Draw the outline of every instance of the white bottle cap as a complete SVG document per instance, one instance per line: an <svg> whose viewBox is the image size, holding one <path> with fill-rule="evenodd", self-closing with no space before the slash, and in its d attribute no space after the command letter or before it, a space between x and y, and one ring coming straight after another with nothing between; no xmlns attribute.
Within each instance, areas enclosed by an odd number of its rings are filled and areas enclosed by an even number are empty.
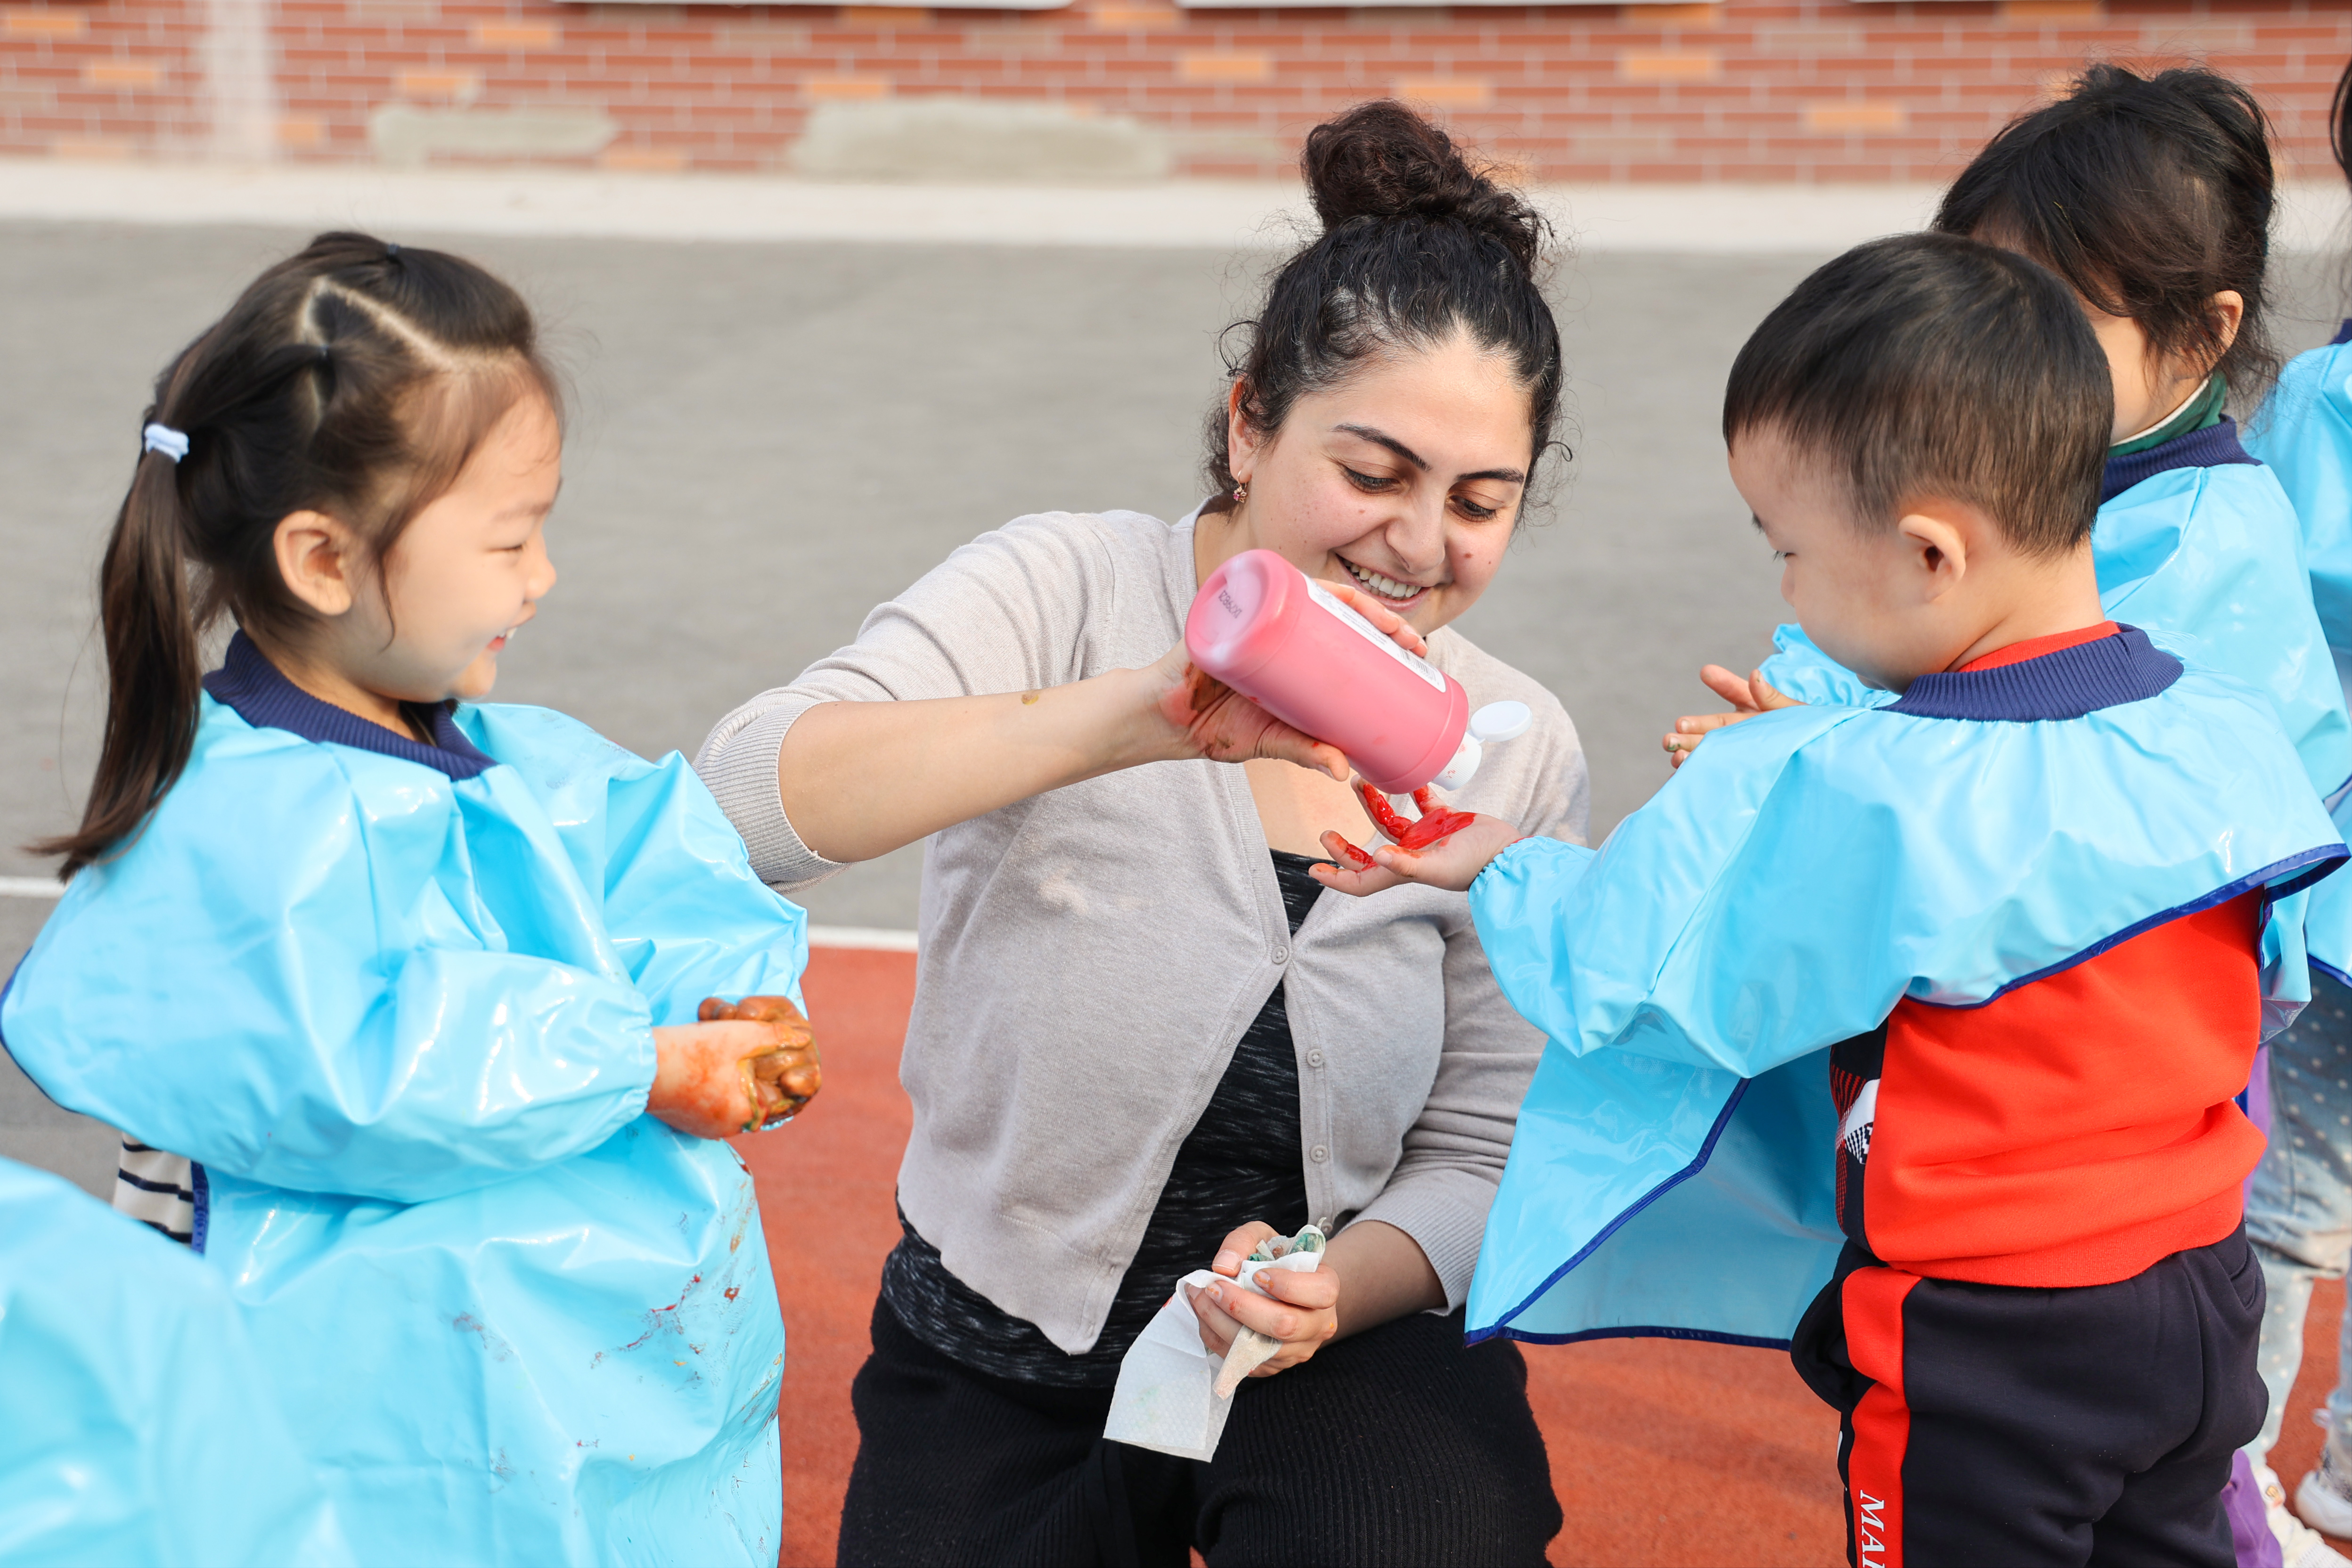
<svg viewBox="0 0 2352 1568"><path fill-rule="evenodd" d="M1515 700L1506 700L1486 705L1475 711L1469 721L1468 732L1483 743L1494 743L1516 739L1527 732L1532 723L1532 713L1528 705Z"/></svg>
<svg viewBox="0 0 2352 1568"><path fill-rule="evenodd" d="M1485 745L1510 741L1523 735L1532 724L1532 712L1525 703L1507 700L1484 706L1472 714L1462 741L1446 768L1431 781L1435 786L1450 791L1463 787L1478 770Z"/></svg>

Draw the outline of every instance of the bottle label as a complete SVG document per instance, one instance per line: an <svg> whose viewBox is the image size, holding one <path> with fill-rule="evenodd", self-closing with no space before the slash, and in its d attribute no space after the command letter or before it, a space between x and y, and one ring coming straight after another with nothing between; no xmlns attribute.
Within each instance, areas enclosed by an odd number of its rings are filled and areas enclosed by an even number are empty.
<svg viewBox="0 0 2352 1568"><path fill-rule="evenodd" d="M1359 635L1406 668L1441 694L1445 691L1445 678L1423 659L1404 649L1350 606L1310 578L1307 580L1310 598Z"/></svg>

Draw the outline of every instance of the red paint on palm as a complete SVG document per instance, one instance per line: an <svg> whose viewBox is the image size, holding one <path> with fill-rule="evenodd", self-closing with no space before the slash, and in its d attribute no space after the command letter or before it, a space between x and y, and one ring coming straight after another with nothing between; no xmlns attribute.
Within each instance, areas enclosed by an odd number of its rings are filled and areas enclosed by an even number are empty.
<svg viewBox="0 0 2352 1568"><path fill-rule="evenodd" d="M1416 820L1403 819L1386 795L1360 781L1354 787L1377 828L1401 849L1413 853L1434 846L1454 834L1469 826L1475 820L1474 815L1452 811L1436 801L1427 786L1414 792L1412 798L1422 814Z"/></svg>

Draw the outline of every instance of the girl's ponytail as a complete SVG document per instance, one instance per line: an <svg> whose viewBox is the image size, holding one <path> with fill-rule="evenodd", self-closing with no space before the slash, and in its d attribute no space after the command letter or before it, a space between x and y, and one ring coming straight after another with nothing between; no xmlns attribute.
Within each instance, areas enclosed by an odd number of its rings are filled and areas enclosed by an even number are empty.
<svg viewBox="0 0 2352 1568"><path fill-rule="evenodd" d="M2249 408L2261 400L2281 363L2268 330L2266 276L2275 180L2268 125L2258 102L2242 84L2203 68L2179 68L2147 77L2104 62L2087 68L2065 97L2011 121L1960 174L1942 200L1933 227L2021 251L2053 269L2098 310L2137 321L2155 353L2196 359L2224 376L2235 402ZM2244 310L2233 338L2226 336L2211 299L2226 289L2240 294Z"/></svg>
<svg viewBox="0 0 2352 1568"><path fill-rule="evenodd" d="M193 746L202 672L198 633L191 606L185 526L175 461L164 451L144 450L108 543L100 573L100 606L109 683L107 716L99 762L79 829L33 847L36 853L65 856L62 875L70 876L133 832L183 771Z"/></svg>
<svg viewBox="0 0 2352 1568"><path fill-rule="evenodd" d="M34 853L61 856L68 877L131 839L185 769L197 739L205 633L226 613L267 651L297 648L312 626L309 612L286 590L276 563L276 526L296 511L332 515L362 540L378 569L406 522L452 484L478 445L520 396L538 395L562 413L557 381L541 355L529 308L507 285L462 258L347 233L325 235L255 281L225 316L173 360L159 379L139 462L104 554L99 588L110 693L100 760L79 829L31 847Z"/></svg>

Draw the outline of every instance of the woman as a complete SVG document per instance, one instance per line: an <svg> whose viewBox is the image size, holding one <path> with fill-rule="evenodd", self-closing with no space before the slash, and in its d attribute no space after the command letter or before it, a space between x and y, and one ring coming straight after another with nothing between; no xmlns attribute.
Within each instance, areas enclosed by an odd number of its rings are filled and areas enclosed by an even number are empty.
<svg viewBox="0 0 2352 1568"><path fill-rule="evenodd" d="M1199 582L1240 550L1276 550L1463 683L1474 706L1515 698L1538 714L1530 733L1494 751L1454 803L1580 840L1587 817L1585 768L1572 725L1549 692L1448 630L1496 572L1554 423L1561 381L1557 330L1535 280L1541 220L1465 163L1443 133L1394 103L1373 103L1314 132L1304 163L1325 233L1282 268L1210 434L1214 499L1174 526L1134 513L1033 515L973 542L866 621L856 643L733 712L714 730L698 763L772 884L792 889L928 835L921 964L901 1071L916 1116L898 1184L904 1238L887 1262L869 1359L853 1387L862 1439L841 1526L843 1563L1162 1563L1252 1561L1307 1550L1321 1560L1537 1563L1560 1521L1516 1349L1463 1346L1461 1307L1539 1038L1500 998L1460 896L1415 890L1365 903L1317 897L1319 836L1370 832L1341 757L1189 671L1180 632ZM1213 1352L1243 1323L1282 1346L1240 1393L1213 1463L1201 1465L1100 1440L1120 1357L1185 1272L1211 1263L1228 1277L1257 1239L1314 1223L1334 1234L1321 1270L1283 1276L1276 1301L1222 1284L1187 1295Z"/></svg>

